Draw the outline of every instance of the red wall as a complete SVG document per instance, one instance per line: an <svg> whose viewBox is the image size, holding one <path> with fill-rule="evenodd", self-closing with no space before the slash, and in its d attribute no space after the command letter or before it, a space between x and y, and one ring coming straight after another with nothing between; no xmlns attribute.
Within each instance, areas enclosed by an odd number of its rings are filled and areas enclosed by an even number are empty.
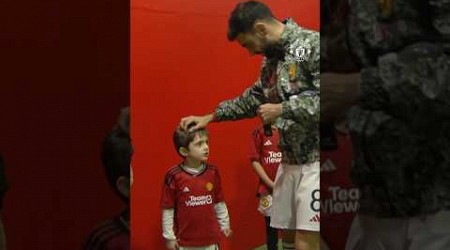
<svg viewBox="0 0 450 250"><path fill-rule="evenodd" d="M135 151L133 160L135 179L132 196L132 244L134 250L156 250L164 249L161 233L159 199L165 171L180 160L173 148L171 137L174 129L181 117L192 114L203 114L212 110L219 101L239 94L258 77L260 58L252 58L236 43L231 43L226 39L228 15L238 1L217 1L198 0L194 1L172 0L133 0L131 8L131 63L132 129ZM253 127L259 124L258 119L233 123L213 124L209 126L211 146L211 162L220 168L226 200L229 208L234 236L223 243L223 249L248 250L264 243L263 217L256 211L257 201L255 196L257 180L248 161L247 156L250 134ZM279 18L292 17L304 26L318 29L319 19L319 2L314 0L302 1L273 0L267 2L274 12Z"/></svg>
<svg viewBox="0 0 450 250"><path fill-rule="evenodd" d="M10 187L5 199L5 206L2 212L5 223L8 249L26 249L71 250L80 249L85 237L96 224L120 212L124 206L109 188L100 161L100 146L104 136L116 121L120 108L129 104L129 62L128 58L129 8L127 1L100 0L95 2L84 0L78 1L10 1L2 5L2 12L0 16L2 71L0 87L0 152L4 155Z"/></svg>

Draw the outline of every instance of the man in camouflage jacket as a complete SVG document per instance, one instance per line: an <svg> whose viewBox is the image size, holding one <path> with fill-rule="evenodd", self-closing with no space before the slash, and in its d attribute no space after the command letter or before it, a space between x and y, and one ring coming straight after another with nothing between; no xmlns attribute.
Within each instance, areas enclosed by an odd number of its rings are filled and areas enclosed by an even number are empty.
<svg viewBox="0 0 450 250"><path fill-rule="evenodd" d="M319 33L299 27L293 20L289 19L283 22L276 20L266 6L258 2L251 1L238 4L230 16L228 37L231 42L235 40L252 54L261 54L265 56L259 78L254 85L246 89L242 95L231 100L224 101L218 105L214 113L200 117L192 116L183 118L180 125L186 129L190 123L196 123L193 129L204 127L210 122L216 122L230 120L236 120L258 116L267 124L275 123L280 132L280 148L283 154L283 166L295 166L295 170L299 176L305 174L302 169L309 169L311 178L303 184L308 186L306 191L301 198L310 211L303 211L299 204L292 216L299 220L303 220L315 225L281 225L272 221L272 226L280 228L297 230L296 244L298 249L302 249L302 244L310 249L318 249L318 240L320 205L318 201L320 171L319 166L319 106L320 42ZM278 215L287 213L281 210L277 212L277 182L274 191L274 219ZM286 207L281 201L278 206ZM289 250L287 243L284 248ZM300 212L304 218L300 218Z"/></svg>
<svg viewBox="0 0 450 250"><path fill-rule="evenodd" d="M361 244L358 249L450 249L450 228L448 224L450 217L450 68L450 2L445 0L423 1L390 0L376 1L361 1L349 0L348 32L350 49L359 61L361 69L358 81L359 88L359 104L351 109L348 115L350 128L353 137L355 157L352 177L361 192L360 203L360 218L363 232ZM325 101L329 95L326 90L321 98ZM340 91L347 96L353 96L352 92ZM358 88L350 87L346 90L354 90ZM329 84L324 80L324 86Z"/></svg>

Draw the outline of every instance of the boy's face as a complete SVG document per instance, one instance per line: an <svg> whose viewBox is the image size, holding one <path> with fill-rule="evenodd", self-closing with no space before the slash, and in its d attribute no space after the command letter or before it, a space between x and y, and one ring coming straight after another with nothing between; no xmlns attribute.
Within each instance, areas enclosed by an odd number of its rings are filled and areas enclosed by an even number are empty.
<svg viewBox="0 0 450 250"><path fill-rule="evenodd" d="M186 157L191 159L196 160L203 162L206 162L208 158L209 154L209 143L208 136L205 134L201 134L197 133L195 136L194 140L189 144L188 148L188 152Z"/></svg>

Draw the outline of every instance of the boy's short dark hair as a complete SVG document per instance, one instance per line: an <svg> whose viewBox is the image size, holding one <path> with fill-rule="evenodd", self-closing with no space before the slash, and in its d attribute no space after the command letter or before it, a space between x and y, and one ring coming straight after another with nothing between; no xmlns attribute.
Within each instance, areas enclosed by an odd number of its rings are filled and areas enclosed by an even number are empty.
<svg viewBox="0 0 450 250"><path fill-rule="evenodd" d="M111 186L118 195L124 200L128 200L128 198L124 196L117 190L116 183L120 176L124 176L130 178L130 167L131 159L133 152L131 141L128 131L125 131L119 127L115 127L106 137L103 142L101 155L102 161L108 181Z"/></svg>
<svg viewBox="0 0 450 250"><path fill-rule="evenodd" d="M245 33L250 32L253 28L253 26L257 20L272 20L275 18L268 7L268 6L260 2L254 1L248 1L237 4L235 8L231 13L229 20L229 24L228 37L229 41L234 41L240 33Z"/></svg>
<svg viewBox="0 0 450 250"><path fill-rule="evenodd" d="M130 134L130 109L129 107L125 107L121 109L119 117L117 122L117 126L126 134L129 136Z"/></svg>
<svg viewBox="0 0 450 250"><path fill-rule="evenodd" d="M179 150L183 147L187 149L189 145L194 139L197 134L200 135L204 135L208 136L208 133L206 129L199 129L192 132L187 131L196 124L192 124L188 126L187 130L185 130L178 126L175 130L173 136L173 140L175 148L177 152L180 156L184 157L184 156L180 154Z"/></svg>

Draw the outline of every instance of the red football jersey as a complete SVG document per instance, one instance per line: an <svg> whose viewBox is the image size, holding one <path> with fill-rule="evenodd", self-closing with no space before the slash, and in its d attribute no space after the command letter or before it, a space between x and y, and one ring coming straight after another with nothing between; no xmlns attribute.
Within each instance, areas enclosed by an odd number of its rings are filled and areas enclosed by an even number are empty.
<svg viewBox="0 0 450 250"><path fill-rule="evenodd" d="M344 249L351 224L359 205L359 190L353 186L350 177L350 171L352 163L352 148L350 135L339 132L337 132L338 149L330 151L321 150L321 178L320 182L321 186L320 196L321 200L321 235L325 241L329 246L331 250L339 250Z"/></svg>
<svg viewBox="0 0 450 250"><path fill-rule="evenodd" d="M266 136L263 127L259 127L253 131L250 146L250 152L249 157L251 162L256 161L260 163L270 179L274 181L276 176L277 171L282 159L282 154L279 149L278 145L279 139L279 134L277 128L272 128L272 136ZM262 181L260 181L258 189L258 194L264 195L273 191Z"/></svg>
<svg viewBox="0 0 450 250"><path fill-rule="evenodd" d="M161 205L163 209L175 209L174 228L180 246L205 246L219 243L221 236L221 232L219 224L216 217L214 206L217 203L224 201L219 174L217 168L210 165L206 165L205 169L200 173L193 175L185 171L180 164L172 168L167 172L163 189L161 201Z"/></svg>
<svg viewBox="0 0 450 250"><path fill-rule="evenodd" d="M83 250L127 250L131 249L130 244L129 216L129 212L125 211L119 216L98 226L89 236L85 244Z"/></svg>

